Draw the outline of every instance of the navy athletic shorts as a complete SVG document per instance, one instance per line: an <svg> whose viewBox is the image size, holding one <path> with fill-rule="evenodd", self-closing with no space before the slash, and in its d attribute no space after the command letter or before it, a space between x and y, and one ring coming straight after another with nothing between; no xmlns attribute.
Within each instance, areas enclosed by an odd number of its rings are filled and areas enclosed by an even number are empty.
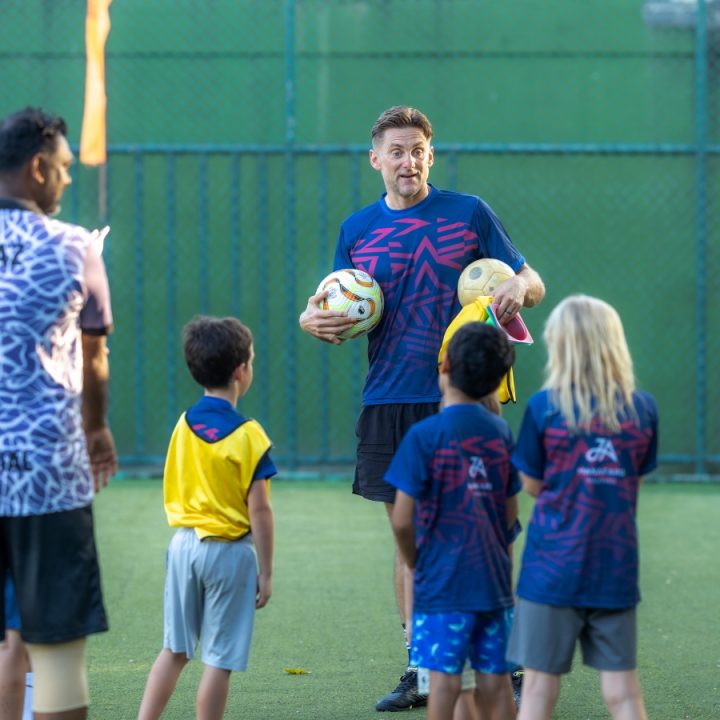
<svg viewBox="0 0 720 720"><path fill-rule="evenodd" d="M437 413L439 407L438 403L410 403L406 404L393 404L371 405L363 407L356 425L356 434L358 441L355 474L352 492L369 500L393 503L395 498L395 488L384 481L384 475L402 439L410 427L415 423Z"/></svg>
<svg viewBox="0 0 720 720"><path fill-rule="evenodd" d="M64 643L83 638L90 634L105 631L108 627L102 596L99 567L95 542L92 506L35 516L17 517L0 517L0 577L4 578L8 569L12 576L20 619L21 635L26 642L38 644ZM6 613L4 592L0 597L2 601L2 619Z"/></svg>

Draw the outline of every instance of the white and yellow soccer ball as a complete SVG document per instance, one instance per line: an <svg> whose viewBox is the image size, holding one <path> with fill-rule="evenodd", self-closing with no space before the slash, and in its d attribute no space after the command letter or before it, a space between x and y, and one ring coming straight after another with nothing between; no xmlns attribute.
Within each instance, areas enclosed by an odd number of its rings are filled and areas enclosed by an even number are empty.
<svg viewBox="0 0 720 720"><path fill-rule="evenodd" d="M358 269L350 268L335 271L326 276L319 285L316 294L326 290L328 294L326 298L320 301L318 305L319 309L345 312L356 321L352 327L337 336L343 339L350 339L362 336L368 333L377 326L382 316L384 305L383 293L378 283L367 273Z"/></svg>
<svg viewBox="0 0 720 720"><path fill-rule="evenodd" d="M473 262L464 269L458 281L458 298L462 306L470 305L478 296L492 296L495 290L501 283L515 275L511 267L501 260L490 258L483 258Z"/></svg>

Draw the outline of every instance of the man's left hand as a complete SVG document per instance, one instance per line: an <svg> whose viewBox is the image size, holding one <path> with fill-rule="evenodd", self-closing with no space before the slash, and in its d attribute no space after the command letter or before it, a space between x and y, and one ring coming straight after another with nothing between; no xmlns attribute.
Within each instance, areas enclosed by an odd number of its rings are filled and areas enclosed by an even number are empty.
<svg viewBox="0 0 720 720"><path fill-rule="evenodd" d="M493 294L493 303L497 317L501 324L507 324L520 310L524 306L525 297L528 287L527 281L521 275L515 275L502 283L496 288Z"/></svg>

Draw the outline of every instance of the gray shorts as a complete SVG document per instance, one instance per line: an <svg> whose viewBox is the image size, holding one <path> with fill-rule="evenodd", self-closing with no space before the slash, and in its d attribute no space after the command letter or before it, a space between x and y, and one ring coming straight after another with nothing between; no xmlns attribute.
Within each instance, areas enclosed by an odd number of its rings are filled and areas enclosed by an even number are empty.
<svg viewBox="0 0 720 720"><path fill-rule="evenodd" d="M190 660L194 657L197 644L201 642L201 659L204 664L227 670L244 671L247 666L254 625L257 584L257 563L255 550L250 534L234 542L207 538L200 540L192 528L179 528L171 540L167 555L167 569L164 604L164 647L175 653L184 653Z"/></svg>
<svg viewBox="0 0 720 720"><path fill-rule="evenodd" d="M584 664L601 671L628 671L636 668L637 631L636 633L636 607L619 610L564 607L549 606L518 598L506 658L526 668L553 674L562 674L570 672L576 643L579 639Z"/></svg>

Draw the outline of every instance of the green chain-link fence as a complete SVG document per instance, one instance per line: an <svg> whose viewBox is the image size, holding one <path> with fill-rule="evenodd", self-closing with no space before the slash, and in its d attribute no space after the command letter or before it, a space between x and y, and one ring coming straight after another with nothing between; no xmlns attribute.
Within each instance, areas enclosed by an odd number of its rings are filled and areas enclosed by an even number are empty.
<svg viewBox="0 0 720 720"><path fill-rule="evenodd" d="M715 474L720 464L720 382L715 359L719 351L720 143L720 8L718 2L610 0L114 0L106 54L109 160L105 170L78 167L61 217L90 226L108 221L113 229L106 246L117 326L112 339L112 423L124 464L161 462L175 418L198 394L182 363L179 330L193 313L235 314L252 326L256 339L256 382L240 409L262 421L276 444L275 457L287 468L350 463L354 453L354 428L365 366L365 340L330 348L301 333L296 318L331 263L338 226L344 217L380 196L381 180L368 164L369 129L383 108L402 102L427 112L435 128L436 161L430 180L439 186L480 194L495 208L514 240L547 283L546 301L522 315L538 340L548 311L565 295L580 290L613 302L623 316L641 387L655 393L660 405L663 472ZM72 143L78 145L84 88L84 0L4 0L0 5L4 29L0 42L1 114L32 103L67 117ZM525 399L541 382L545 351L538 344L518 351L517 376L519 404L504 411L515 428Z"/></svg>

